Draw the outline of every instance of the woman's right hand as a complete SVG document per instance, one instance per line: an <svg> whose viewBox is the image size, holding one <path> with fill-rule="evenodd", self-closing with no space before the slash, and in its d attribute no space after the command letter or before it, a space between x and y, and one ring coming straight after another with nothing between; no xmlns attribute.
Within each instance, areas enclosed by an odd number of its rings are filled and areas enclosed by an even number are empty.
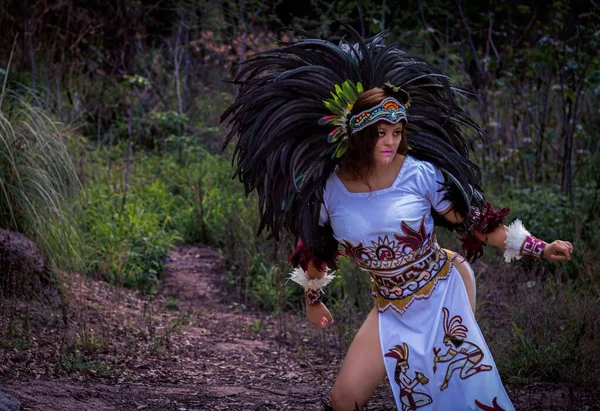
<svg viewBox="0 0 600 411"><path fill-rule="evenodd" d="M333 319L330 312L322 302L317 303L319 304L307 304L306 309L307 317L310 323L317 328L324 328L328 324L333 323Z"/></svg>
<svg viewBox="0 0 600 411"><path fill-rule="evenodd" d="M546 245L543 252L543 258L544 258L550 261L562 261L571 259L571 254L573 251L573 247L570 242L559 240L553 242Z"/></svg>

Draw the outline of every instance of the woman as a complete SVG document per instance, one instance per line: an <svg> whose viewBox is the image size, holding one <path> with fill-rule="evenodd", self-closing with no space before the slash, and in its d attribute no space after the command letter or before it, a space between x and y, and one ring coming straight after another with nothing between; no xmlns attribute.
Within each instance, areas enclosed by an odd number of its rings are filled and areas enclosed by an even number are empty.
<svg viewBox="0 0 600 411"><path fill-rule="evenodd" d="M241 86L236 100L223 115L233 123L225 144L237 135L238 173L247 191L258 190L262 226L276 235L284 225L302 239L290 260L296 268L291 278L305 288L308 320L319 329L334 320L322 301L323 289L332 278L326 267L334 269L338 245L362 269L371 274L375 304L350 347L331 393L334 411L362 408L385 376L389 377L398 409L457 410L477 409L514 410L502 385L491 355L476 323L464 282L456 266L462 265L453 253L438 247L433 224L448 226L461 234L470 258L479 257L486 242L504 249L507 262L526 254L558 261L570 258L571 244L560 241L548 244L531 236L518 220L507 228L502 223L509 210L493 210L478 188L478 168L468 159L470 144L468 130L478 131L477 125L455 104L458 90L435 68L393 46L383 46L383 35L365 41L351 31L355 44L342 40L340 44L309 38L252 57L235 81Z"/></svg>

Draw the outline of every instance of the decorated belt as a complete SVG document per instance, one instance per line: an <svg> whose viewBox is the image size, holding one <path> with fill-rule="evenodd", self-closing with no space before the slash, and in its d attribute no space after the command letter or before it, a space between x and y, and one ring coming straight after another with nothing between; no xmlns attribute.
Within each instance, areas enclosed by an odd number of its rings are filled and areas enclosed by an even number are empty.
<svg viewBox="0 0 600 411"><path fill-rule="evenodd" d="M436 243L434 248L430 254L397 272L389 273L370 271L373 289L372 295L380 312L393 308L401 314L407 309L414 299L426 299L430 296L438 281L447 278L450 270L454 253L448 250L442 249Z"/></svg>

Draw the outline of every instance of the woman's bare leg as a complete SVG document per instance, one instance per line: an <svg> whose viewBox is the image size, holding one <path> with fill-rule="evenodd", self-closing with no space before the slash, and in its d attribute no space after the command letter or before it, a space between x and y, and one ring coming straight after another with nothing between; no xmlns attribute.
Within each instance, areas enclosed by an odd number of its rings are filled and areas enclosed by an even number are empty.
<svg viewBox="0 0 600 411"><path fill-rule="evenodd" d="M476 307L476 283L474 273L470 265L464 257L458 255L452 261L454 266L459 272L466 288L469 300L470 305L472 309L473 313L475 313Z"/></svg>
<svg viewBox="0 0 600 411"><path fill-rule="evenodd" d="M332 391L332 406L334 411L355 411L356 403L361 411L375 390L385 378L386 374L380 346L378 318L378 313L375 307L369 314L354 339L343 362Z"/></svg>

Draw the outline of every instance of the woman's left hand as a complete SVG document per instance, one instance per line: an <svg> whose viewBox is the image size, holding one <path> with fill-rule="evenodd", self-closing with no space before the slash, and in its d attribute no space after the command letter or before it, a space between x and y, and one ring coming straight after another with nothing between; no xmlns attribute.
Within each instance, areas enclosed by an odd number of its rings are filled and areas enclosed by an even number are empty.
<svg viewBox="0 0 600 411"><path fill-rule="evenodd" d="M545 247L542 257L550 261L559 261L570 260L573 247L570 242L560 240L556 240Z"/></svg>

